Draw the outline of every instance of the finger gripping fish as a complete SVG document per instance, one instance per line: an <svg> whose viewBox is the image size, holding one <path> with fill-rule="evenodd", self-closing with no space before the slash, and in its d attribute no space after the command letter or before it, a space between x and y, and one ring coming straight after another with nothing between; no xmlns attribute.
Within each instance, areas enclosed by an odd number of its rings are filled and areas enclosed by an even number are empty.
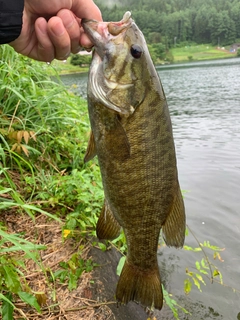
<svg viewBox="0 0 240 320"><path fill-rule="evenodd" d="M100 239L115 239L123 227L126 238L128 251L125 263L117 285L116 298L119 302L125 304L132 300L136 301L145 306L162 309L163 297L160 276L157 259L157 252L160 229L168 246L183 247L185 232L185 214L183 201L178 180L175 151L170 116L164 92L160 80L151 60L143 34L132 19L128 11L120 22L100 22L92 20L82 20L82 26L94 45L93 57L89 73L88 88L88 102L89 114L92 131L85 158L87 162L97 154L99 162L105 196L105 203L97 224L97 234Z"/></svg>

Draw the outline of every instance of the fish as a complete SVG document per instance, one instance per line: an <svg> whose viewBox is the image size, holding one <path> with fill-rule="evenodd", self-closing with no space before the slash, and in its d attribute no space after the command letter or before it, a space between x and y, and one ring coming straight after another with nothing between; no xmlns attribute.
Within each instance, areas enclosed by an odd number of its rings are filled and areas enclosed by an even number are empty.
<svg viewBox="0 0 240 320"><path fill-rule="evenodd" d="M127 248L126 259L116 287L116 299L119 304L126 304L130 301L136 301L145 307L161 309L163 304L163 294L157 256L159 238L161 229L166 245L180 248L184 245L186 219L183 199L179 184L175 148L170 115L164 91L159 77L150 56L145 38L128 11L123 16L122 20L117 22L104 22L82 19L82 27L94 45L94 49L88 77L88 87L87 91L88 109L91 128L91 133L84 161L87 162L97 156L100 169L105 198L103 207L96 228L97 238L111 240L117 238L122 228L126 238Z"/></svg>

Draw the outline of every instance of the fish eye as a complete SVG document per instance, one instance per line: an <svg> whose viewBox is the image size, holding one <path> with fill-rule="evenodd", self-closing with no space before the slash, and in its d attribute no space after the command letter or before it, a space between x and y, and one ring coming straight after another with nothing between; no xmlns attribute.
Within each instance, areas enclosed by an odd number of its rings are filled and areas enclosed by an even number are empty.
<svg viewBox="0 0 240 320"><path fill-rule="evenodd" d="M142 48L138 45L135 44L131 46L131 54L134 58L139 59L141 57L142 53Z"/></svg>

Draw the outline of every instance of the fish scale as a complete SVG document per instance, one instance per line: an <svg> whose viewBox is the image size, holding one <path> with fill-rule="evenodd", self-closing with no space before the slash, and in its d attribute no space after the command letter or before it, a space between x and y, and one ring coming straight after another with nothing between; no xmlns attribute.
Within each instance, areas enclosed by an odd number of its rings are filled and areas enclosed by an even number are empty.
<svg viewBox="0 0 240 320"><path fill-rule="evenodd" d="M157 258L157 253L160 230L162 229L166 244L178 247L183 247L185 235L185 211L178 180L175 151L170 116L164 92L159 78L154 67L143 35L131 17L128 11L120 22L100 22L92 20L82 20L83 27L94 45L94 51L88 81L88 105L89 115L92 131L85 158L85 162L97 155L101 172L102 180L105 196L105 204L100 215L97 225L97 234L100 239L111 239L117 237L122 227L126 237L127 247L127 257L116 288L116 298L118 302L125 304L132 300L139 302L144 306L162 309L163 297Z"/></svg>

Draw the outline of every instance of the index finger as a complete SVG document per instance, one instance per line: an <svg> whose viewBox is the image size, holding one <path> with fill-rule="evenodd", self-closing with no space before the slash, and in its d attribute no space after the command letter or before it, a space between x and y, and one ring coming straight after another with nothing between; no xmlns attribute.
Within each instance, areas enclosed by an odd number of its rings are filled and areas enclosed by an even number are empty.
<svg viewBox="0 0 240 320"><path fill-rule="evenodd" d="M72 12L79 18L94 19L92 20L102 21L102 17L100 9L97 6L92 0L87 0L89 1L83 0L75 0L74 2L73 0Z"/></svg>

